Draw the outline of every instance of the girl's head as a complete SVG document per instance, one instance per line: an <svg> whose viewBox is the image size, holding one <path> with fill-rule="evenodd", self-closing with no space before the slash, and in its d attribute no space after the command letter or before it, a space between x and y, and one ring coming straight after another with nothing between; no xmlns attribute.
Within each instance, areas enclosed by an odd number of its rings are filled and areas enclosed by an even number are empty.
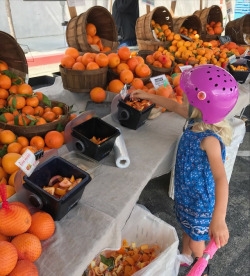
<svg viewBox="0 0 250 276"><path fill-rule="evenodd" d="M181 74L180 85L184 91L186 95L190 105L200 110L202 115L201 116L202 121L206 124L214 124L222 121L233 108L237 102L238 96L238 88L237 83L233 76L228 72L222 68L211 64L201 65L185 71Z"/></svg>

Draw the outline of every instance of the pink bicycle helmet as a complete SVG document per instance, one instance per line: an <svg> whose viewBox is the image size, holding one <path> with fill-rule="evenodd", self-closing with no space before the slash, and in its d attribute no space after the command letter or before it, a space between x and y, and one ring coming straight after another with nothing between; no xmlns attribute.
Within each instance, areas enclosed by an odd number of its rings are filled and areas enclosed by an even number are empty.
<svg viewBox="0 0 250 276"><path fill-rule="evenodd" d="M237 101L239 92L238 91L238 86L236 81L232 75L229 72L222 68L211 64L205 64L207 65L202 65L186 70L181 74L180 85L184 91L187 96L189 103L193 106L199 109L202 113L202 118L203 122L209 124L213 124L222 121L227 115L234 107Z"/></svg>

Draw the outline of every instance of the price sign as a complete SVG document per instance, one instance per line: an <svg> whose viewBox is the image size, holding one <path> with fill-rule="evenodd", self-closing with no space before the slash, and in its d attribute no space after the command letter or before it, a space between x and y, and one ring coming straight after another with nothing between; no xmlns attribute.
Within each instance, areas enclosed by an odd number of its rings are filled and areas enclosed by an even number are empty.
<svg viewBox="0 0 250 276"><path fill-rule="evenodd" d="M231 42L231 37L229 36L218 36L218 38L221 44L224 44L228 42Z"/></svg>
<svg viewBox="0 0 250 276"><path fill-rule="evenodd" d="M123 100L124 99L125 99L128 94L127 87L126 83L123 88L120 92L120 94Z"/></svg>
<svg viewBox="0 0 250 276"><path fill-rule="evenodd" d="M163 74L164 75L154 76L156 77L151 77L150 79L155 89L156 89L161 86L165 86L169 85L169 82L165 75Z"/></svg>
<svg viewBox="0 0 250 276"><path fill-rule="evenodd" d="M184 71L192 68L192 65L184 65L186 66L181 66L179 67L182 73Z"/></svg>
<svg viewBox="0 0 250 276"><path fill-rule="evenodd" d="M237 56L233 55L229 57L228 60L230 64L234 63L236 61L236 57Z"/></svg>

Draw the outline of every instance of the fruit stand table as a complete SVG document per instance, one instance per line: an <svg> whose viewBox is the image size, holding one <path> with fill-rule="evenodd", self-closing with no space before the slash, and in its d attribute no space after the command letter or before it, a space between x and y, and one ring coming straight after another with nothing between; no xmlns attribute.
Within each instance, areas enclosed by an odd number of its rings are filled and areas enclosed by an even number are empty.
<svg viewBox="0 0 250 276"><path fill-rule="evenodd" d="M41 276L64 275L80 276L94 257L105 248L119 248L121 241L121 231L127 220L142 191L150 179L163 174L170 172L173 165L175 148L177 139L181 133L185 120L181 117L171 112L165 112L157 118L153 120L149 120L142 126L136 130L127 129L114 120L111 115L107 115L104 120L114 126L119 127L125 141L131 163L129 167L123 169L116 167L113 150L107 157L100 161L100 165L93 175L93 179L86 187L82 197L78 204L62 219L56 223L56 231L52 238L46 241L45 240L43 253L37 262ZM59 99L69 105L74 104L79 111L83 111L88 99L88 93L71 93L62 89L61 84L60 77L57 77L54 86L39 89L51 98Z"/></svg>

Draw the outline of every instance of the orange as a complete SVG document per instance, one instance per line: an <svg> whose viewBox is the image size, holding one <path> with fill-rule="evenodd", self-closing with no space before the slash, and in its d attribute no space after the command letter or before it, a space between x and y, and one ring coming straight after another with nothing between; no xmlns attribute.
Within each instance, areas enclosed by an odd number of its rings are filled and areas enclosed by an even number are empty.
<svg viewBox="0 0 250 276"><path fill-rule="evenodd" d="M68 47L65 51L65 55L69 55L73 57L75 59L79 56L79 52L76 48L72 47Z"/></svg>
<svg viewBox="0 0 250 276"><path fill-rule="evenodd" d="M0 133L0 143L5 144L9 144L15 141L16 140L16 136L14 132L10 130L2 130Z"/></svg>
<svg viewBox="0 0 250 276"><path fill-rule="evenodd" d="M73 65L75 62L75 58L70 55L63 55L60 61L62 67L69 69L71 69Z"/></svg>
<svg viewBox="0 0 250 276"><path fill-rule="evenodd" d="M20 153L21 154L22 154L28 149L32 152L34 153L37 152L37 148L33 146L25 146L27 147L23 147Z"/></svg>
<svg viewBox="0 0 250 276"><path fill-rule="evenodd" d="M18 116L17 114L18 124L20 126L28 126L30 122L30 119L23 114L19 114Z"/></svg>
<svg viewBox="0 0 250 276"><path fill-rule="evenodd" d="M29 105L27 105L22 108L22 113L28 115L26 114L30 115L34 115L35 112L33 107Z"/></svg>
<svg viewBox="0 0 250 276"><path fill-rule="evenodd" d="M39 276L39 272L37 266L32 262L28 260L18 260L16 265L14 269L7 275L10 276L26 276L30 275L35 276Z"/></svg>
<svg viewBox="0 0 250 276"><path fill-rule="evenodd" d="M69 121L70 121L76 118L77 116L77 114L75 113L71 113L69 117Z"/></svg>
<svg viewBox="0 0 250 276"><path fill-rule="evenodd" d="M37 150L43 149L45 145L44 139L40 136L36 135L37 136L33 136L30 141L30 146L32 146L36 148L37 148Z"/></svg>
<svg viewBox="0 0 250 276"><path fill-rule="evenodd" d="M146 58L146 62L149 64L153 64L153 63L155 60L152 54L151 55L147 55Z"/></svg>
<svg viewBox="0 0 250 276"><path fill-rule="evenodd" d="M14 163L21 157L21 154L17 153L6 153L2 158L2 166L5 171L9 174L11 174L20 168Z"/></svg>
<svg viewBox="0 0 250 276"><path fill-rule="evenodd" d="M138 61L139 65L141 62L142 64L145 63L143 58L140 56L135 56L135 57Z"/></svg>
<svg viewBox="0 0 250 276"><path fill-rule="evenodd" d="M0 166L0 180L3 178L7 179L8 175L6 172L3 168L3 167ZM0 197L1 199L1 195Z"/></svg>
<svg viewBox="0 0 250 276"><path fill-rule="evenodd" d="M8 65L5 61L1 60L0 61L0 72L6 70L8 70Z"/></svg>
<svg viewBox="0 0 250 276"><path fill-rule="evenodd" d="M134 78L131 83L132 86L136 89L143 89L144 84L142 80L139 78Z"/></svg>
<svg viewBox="0 0 250 276"><path fill-rule="evenodd" d="M45 112L42 116L42 119L43 117L46 121L47 122L51 122L55 120L57 116L53 111L49 111Z"/></svg>
<svg viewBox="0 0 250 276"><path fill-rule="evenodd" d="M100 68L98 64L96 62L92 61L90 62L86 65L86 70L95 70Z"/></svg>
<svg viewBox="0 0 250 276"><path fill-rule="evenodd" d="M125 61L129 59L131 54L130 50L127 46L123 46L122 48L121 46L118 50L118 54L121 60Z"/></svg>
<svg viewBox="0 0 250 276"><path fill-rule="evenodd" d="M6 113L2 113L0 116L0 121L6 123L10 121L14 120L14 115L13 114L9 112L4 112Z"/></svg>
<svg viewBox="0 0 250 276"><path fill-rule="evenodd" d="M15 187L14 183L15 185L15 179L16 173L20 170L18 170L16 171L10 175L8 181L8 185Z"/></svg>
<svg viewBox="0 0 250 276"><path fill-rule="evenodd" d="M4 89L5 88L0 88L0 99L7 99L9 95L9 94L8 90Z"/></svg>
<svg viewBox="0 0 250 276"><path fill-rule="evenodd" d="M111 48L108 46L104 46L102 51L106 53L111 51Z"/></svg>
<svg viewBox="0 0 250 276"><path fill-rule="evenodd" d="M17 93L23 95L31 95L33 94L33 90L31 86L29 84L25 83L21 84L20 84L17 89Z"/></svg>
<svg viewBox="0 0 250 276"><path fill-rule="evenodd" d="M98 44L100 41L100 37L98 35L94 35L93 37L92 35L92 44L94 44L98 45Z"/></svg>
<svg viewBox="0 0 250 276"><path fill-rule="evenodd" d="M173 93L173 89L172 89L171 85L167 85L166 87L162 86L158 87L156 90L156 94L167 98Z"/></svg>
<svg viewBox="0 0 250 276"><path fill-rule="evenodd" d="M9 89L11 86L11 78L6 75L0 75L0 88Z"/></svg>
<svg viewBox="0 0 250 276"><path fill-rule="evenodd" d="M26 104L27 106L36 107L39 105L39 100L37 96L34 96L26 98Z"/></svg>
<svg viewBox="0 0 250 276"><path fill-rule="evenodd" d="M58 117L58 115L62 115L63 113L63 109L62 108L58 106L53 106L55 107L52 107L51 111L54 112Z"/></svg>
<svg viewBox="0 0 250 276"><path fill-rule="evenodd" d="M10 239L8 236L1 234L0 235L0 241L9 241Z"/></svg>
<svg viewBox="0 0 250 276"><path fill-rule="evenodd" d="M41 117L37 118L36 126L37 125L43 125L47 123L45 119Z"/></svg>
<svg viewBox="0 0 250 276"><path fill-rule="evenodd" d="M32 115L38 116L42 116L44 113L44 108L43 107L38 105L38 106L34 108L34 114Z"/></svg>
<svg viewBox="0 0 250 276"><path fill-rule="evenodd" d="M87 35L93 36L96 35L97 29L96 31L96 26L92 23L87 23L86 26L86 31Z"/></svg>
<svg viewBox="0 0 250 276"><path fill-rule="evenodd" d="M120 58L118 54L116 53L110 53L109 55L108 53L109 63L110 64L108 64L110 68L114 68L117 67L117 66L120 62Z"/></svg>
<svg viewBox="0 0 250 276"><path fill-rule="evenodd" d="M39 101L43 101L44 95L42 92L38 91L34 92L34 96L35 95L38 97Z"/></svg>
<svg viewBox="0 0 250 276"><path fill-rule="evenodd" d="M26 105L26 101L24 97L19 95L12 95L14 96L10 96L8 100L8 106L9 106L15 109L21 109Z"/></svg>
<svg viewBox="0 0 250 276"><path fill-rule="evenodd" d="M33 214L32 217L31 225L27 232L35 235L41 240L45 240L49 238L54 234L55 230L55 223L51 215L46 212L38 211Z"/></svg>
<svg viewBox="0 0 250 276"><path fill-rule="evenodd" d="M139 63L138 59L134 56L130 58L126 61L126 62L129 67L129 68L133 73L135 69L135 68Z"/></svg>
<svg viewBox="0 0 250 276"><path fill-rule="evenodd" d="M123 62L119 64L118 64L116 68L117 75L118 74L120 74L122 70L126 69L130 69L129 68L128 64L127 64Z"/></svg>
<svg viewBox="0 0 250 276"><path fill-rule="evenodd" d="M96 87L92 89L91 88L90 95L90 99L94 102L99 103L103 102L106 98L106 93L104 89L100 87Z"/></svg>
<svg viewBox="0 0 250 276"><path fill-rule="evenodd" d="M16 142L13 142L9 144L7 148L7 152L10 153L20 153L22 148L22 145L20 143Z"/></svg>
<svg viewBox="0 0 250 276"><path fill-rule="evenodd" d="M16 140L16 141L22 145L22 147L25 147L29 145L29 140L24 136L18 136Z"/></svg>
<svg viewBox="0 0 250 276"><path fill-rule="evenodd" d="M102 53L98 53L95 57L95 61L99 66L100 67L104 67L108 66L109 60L108 56L106 54Z"/></svg>
<svg viewBox="0 0 250 276"><path fill-rule="evenodd" d="M120 76L119 76L121 81L125 84L130 84L132 81L134 77L133 73L132 71L128 69L124 69L120 74Z"/></svg>
<svg viewBox="0 0 250 276"><path fill-rule="evenodd" d="M93 44L93 41L92 36L88 35L87 36L87 40L88 44Z"/></svg>
<svg viewBox="0 0 250 276"><path fill-rule="evenodd" d="M29 228L31 224L31 216L30 212L26 209L20 206L12 204L9 204L7 209L2 207L0 210L0 222L1 220L0 229L0 233L5 235L8 236L15 236L26 232ZM9 186L13 188L13 187L9 185Z"/></svg>
<svg viewBox="0 0 250 276"><path fill-rule="evenodd" d="M41 242L38 237L33 234L29 233L25 233L17 235L12 239L11 243L16 247L18 255L18 259L21 260L28 260L32 262L35 262L40 256L42 252L42 247Z"/></svg>
<svg viewBox="0 0 250 276"><path fill-rule="evenodd" d="M87 52L83 54L82 58L82 62L85 66L90 62L95 60L95 55L92 54L94 53Z"/></svg>
<svg viewBox="0 0 250 276"><path fill-rule="evenodd" d="M139 64L138 64L135 69L135 74L139 77L146 77L150 76L151 72L151 70L147 64L141 64L143 63Z"/></svg>
<svg viewBox="0 0 250 276"><path fill-rule="evenodd" d="M111 81L110 80L108 87L109 91L116 93L121 93L119 92L123 89L124 85L124 84L121 80L115 79Z"/></svg>
<svg viewBox="0 0 250 276"><path fill-rule="evenodd" d="M47 132L44 138L45 144L47 146L50 148L56 148L56 149L61 147L64 143L64 138L63 134L58 131L54 130Z"/></svg>
<svg viewBox="0 0 250 276"><path fill-rule="evenodd" d="M0 241L0 265L1 269L0 272L0 276L5 276L9 274L15 267L17 263L18 259L18 254L16 249L14 245L7 241Z"/></svg>
<svg viewBox="0 0 250 276"><path fill-rule="evenodd" d="M84 70L85 68L84 64L83 63L78 61L79 62L75 62L72 67L72 70Z"/></svg>

